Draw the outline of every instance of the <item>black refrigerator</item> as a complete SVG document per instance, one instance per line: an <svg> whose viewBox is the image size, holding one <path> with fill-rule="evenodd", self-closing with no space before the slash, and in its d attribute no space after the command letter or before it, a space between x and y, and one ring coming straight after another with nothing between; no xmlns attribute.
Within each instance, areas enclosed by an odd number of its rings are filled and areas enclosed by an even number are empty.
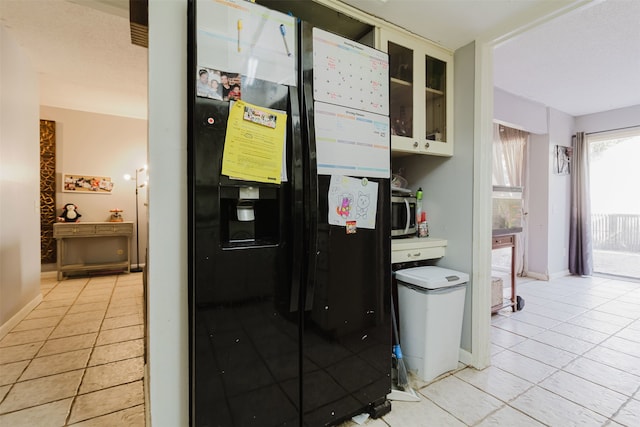
<svg viewBox="0 0 640 427"><path fill-rule="evenodd" d="M390 142L388 111L388 55L251 2L222 0L193 0L189 2L188 73L188 108L190 425L195 426L332 426L366 411L376 418L391 409L386 397L391 388L390 259Z"/></svg>

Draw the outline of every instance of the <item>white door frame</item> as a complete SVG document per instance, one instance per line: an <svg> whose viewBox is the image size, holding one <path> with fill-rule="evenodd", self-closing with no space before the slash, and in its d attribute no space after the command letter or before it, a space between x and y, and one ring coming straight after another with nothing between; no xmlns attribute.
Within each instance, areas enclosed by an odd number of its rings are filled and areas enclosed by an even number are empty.
<svg viewBox="0 0 640 427"><path fill-rule="evenodd" d="M525 14L493 29L476 40L475 51L475 64L474 147L473 231L476 237L473 241L473 271L472 283L479 285L472 287L472 328L471 365L478 369L482 369L490 365L490 337L491 315L490 311L491 239L491 213L493 114L493 51L495 47L529 30L570 12L599 3L599 0L567 0L560 2L541 2Z"/></svg>

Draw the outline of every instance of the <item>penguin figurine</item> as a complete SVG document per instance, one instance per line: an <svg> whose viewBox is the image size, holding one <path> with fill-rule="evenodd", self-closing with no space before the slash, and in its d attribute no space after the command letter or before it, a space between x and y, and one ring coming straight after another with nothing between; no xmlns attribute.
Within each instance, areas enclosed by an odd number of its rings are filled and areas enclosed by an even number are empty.
<svg viewBox="0 0 640 427"><path fill-rule="evenodd" d="M78 222L81 215L77 210L77 206L72 203L68 203L64 206L63 211L61 216L64 220L64 222Z"/></svg>

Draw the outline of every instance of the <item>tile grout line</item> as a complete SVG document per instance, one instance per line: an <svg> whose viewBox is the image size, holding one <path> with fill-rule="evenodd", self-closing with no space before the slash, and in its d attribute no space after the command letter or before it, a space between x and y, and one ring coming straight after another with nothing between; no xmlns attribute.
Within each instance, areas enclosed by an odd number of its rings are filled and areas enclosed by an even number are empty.
<svg viewBox="0 0 640 427"><path fill-rule="evenodd" d="M128 288L134 290L141 285L135 281L131 281L131 283L118 281L121 277L117 276L111 287L108 298L107 305L102 316L88 356L83 368L70 370L62 372L55 372L58 374L70 372L82 369L82 376L75 390L75 395L67 397L55 399L49 402L45 402L37 405L29 406L12 411L6 412L6 414L14 413L20 411L34 408L48 404L65 400L71 398L72 400L65 418L65 426L69 422L77 397L80 396L79 391L89 367L89 362L95 350L98 338L103 331L102 327L107 319L107 314L109 309L114 303L114 297L119 289ZM67 306L63 305L59 307L66 307L63 313L55 324L51 326L51 330L43 340L34 342L38 345L33 356L27 359L28 362L18 375L16 381L12 382L4 395L0 404L5 401L10 394L16 384L27 380L17 381L31 365L35 359L38 359L37 355L45 345L53 340L51 336L54 332L68 317L72 309L77 306L79 300L85 291L91 287L92 278L88 278L76 291L71 303ZM61 290L62 281L58 281L45 292L48 297L53 292L57 290ZM145 407L144 397L142 403L124 408L96 416L99 417L138 406ZM118 386L134 383L142 379L135 380L107 387L99 390L104 390ZM131 325L125 325L110 329L108 330L116 330L129 327L137 327L142 326L138 323ZM108 364L137 358L138 356L133 357L127 357L121 360L108 362L95 366L103 366ZM135 291L131 293L130 298L135 299L140 297ZM63 351L51 354L42 357L57 355L66 353L68 351ZM137 340L138 338L110 343L105 345ZM42 375L36 378L27 379L32 380L54 375ZM126 315L112 316L112 318L125 317ZM139 315L135 309L136 313L129 314L133 316ZM17 345L33 344L35 343L22 343ZM131 304L137 308L138 304ZM69 337L60 337L61 340ZM85 334L70 335L77 336ZM128 295L126 291L123 295ZM35 306L34 310L39 308ZM88 419L96 418L95 416ZM83 395L89 394L85 392Z"/></svg>
<svg viewBox="0 0 640 427"><path fill-rule="evenodd" d="M487 419L504 408L504 407L508 407L517 411L539 422L542 422L532 416L523 412L519 409L514 407L509 404L524 394L538 385L537 383L533 383L525 379L531 385L523 391L507 401L484 390L460 377L455 376L460 380L495 399L503 403L503 405L495 409L483 417L471 426L475 426L480 424ZM508 373L517 377L524 380L516 375L506 371L496 366L493 367L507 373ZM454 415L450 413L452 416Z"/></svg>
<svg viewBox="0 0 640 427"><path fill-rule="evenodd" d="M103 324L114 293L117 285L117 278L111 290L108 302L103 316L101 321L95 338L87 359L79 382L76 388L75 393L69 406L69 410L65 419L64 426L68 425L78 396L84 380L91 358L95 350L97 340L100 334L102 325ZM91 278L87 281L87 285L91 282Z"/></svg>
<svg viewBox="0 0 640 427"><path fill-rule="evenodd" d="M144 399L142 403L132 404L134 405L116 409L106 413L101 414L77 421L72 424L68 424L68 418L65 422L64 427L72 426L78 423L85 422L119 412L139 406L144 407L145 401L144 403ZM143 380L139 379L138 380L130 381L125 383L119 384L90 392L76 396L82 396L99 391L106 390L118 387L125 385L133 384L137 382L141 382Z"/></svg>
<svg viewBox="0 0 640 427"><path fill-rule="evenodd" d="M640 392L640 386L639 384L635 392L630 396L626 396L625 394L618 392L617 393L621 394L626 397L627 397L626 401L609 417L607 421L604 425L608 425L612 422L615 422L614 419L620 412L623 408L625 408L628 404L634 400L634 396ZM607 389L615 392L615 390L612 390L607 387L604 388L608 388ZM582 378L585 380L590 381L584 378ZM600 384L594 383L595 384L599 385ZM603 387L605 386L600 385Z"/></svg>
<svg viewBox="0 0 640 427"><path fill-rule="evenodd" d="M533 358L526 355L515 352L521 356L526 357L530 359L546 365L556 369L556 371L546 376L536 383L533 383L533 385L539 387L564 399L577 405L587 409L601 416L605 417L609 421L613 420L614 415L618 413L627 403L633 399L633 396L628 396L618 391L604 385L598 383L589 378L585 378L581 376L565 370L565 368L577 360L581 358L599 363L614 369L619 369L606 363L595 360L589 358L584 356L584 354L579 355L578 356L559 368L549 364ZM557 393L541 385L540 384L559 372L562 372L574 376L597 386L602 387L610 391L621 395L627 397L626 402L620 406L616 412L610 416L610 417L585 406L583 404L570 399L567 397ZM521 377L514 373L511 374L526 381L526 379ZM639 386L635 393L636 393L640 390L640 386ZM598 344L588 351L600 345ZM530 414L525 414L527 415L533 418ZM501 369L497 365L496 368ZM522 392L518 397L523 394ZM558 348L554 346L550 347ZM527 390L529 390L533 387L531 387Z"/></svg>
<svg viewBox="0 0 640 427"><path fill-rule="evenodd" d="M524 392L519 394L516 398L520 396L534 387L539 387L546 391L551 393L574 404L590 410L594 413L603 417L606 418L605 426L606 425L610 424L615 416L633 399L633 396L627 396L623 393L619 392L601 384L596 383L590 379L584 378L582 376L576 375L572 373L565 370L565 368L575 361L581 358L585 358L587 360L593 360L585 357L584 356L585 353L578 354L565 350L563 350L569 353L578 355L576 357L561 367L557 368L553 366L552 367L556 368L556 371L534 384L530 387ZM546 388L540 384L547 379L558 372L562 372L567 374L576 376L576 377L593 384L606 389L610 391L621 395L627 397L626 402L621 405L616 412L608 416L602 413L589 408L580 403L570 399L564 396ZM582 340L578 339L593 346L586 352L590 351L599 346L604 342L613 337L622 330L626 328L635 321L631 318L629 323L622 327L615 332L610 333L606 333L607 337L603 339L603 340L596 344ZM589 309L580 315L574 316L558 324L564 324L573 325L569 320L582 315L588 313L592 311L598 311L599 313L612 314L607 312L596 310L596 308L608 303L614 302L620 296L612 298L607 298L610 300L594 307ZM505 329L499 328L501 329L514 334L521 336L526 340L532 340L538 342L534 337L541 334L544 332L542 332L535 334L530 337L526 337ZM524 413L516 408L515 408L508 403L516 399L515 398L507 402L505 402L508 406L540 422L543 422L537 419L530 414ZM516 352L514 352L520 355L531 359L541 363L548 364L546 363L523 354ZM562 350L561 348L542 342L542 344L550 345L550 347ZM599 321L601 322L616 326L620 326L610 322L604 321ZM605 363L596 361L597 362L613 368L618 369ZM483 420L490 416L492 414L497 412L497 410L491 413L483 418ZM476 387L477 388L485 393L489 394L490 396L495 397L489 393L483 390ZM589 329L597 332L601 332L590 328L584 327L585 329ZM545 331L550 331L552 328L546 328ZM636 393L640 390L640 386L639 386L635 393ZM630 291L622 295L624 295L634 291ZM512 373L512 375L515 375L520 378L522 378L517 375ZM582 327L584 326L578 325L574 325L576 326ZM563 335L567 335L559 332L557 332ZM627 354L628 353L620 352L623 354ZM463 381L465 379L459 378ZM509 319L510 315L506 318ZM625 316L619 316L625 318ZM513 320L519 320L514 318ZM506 319L501 321L507 321ZM539 327L539 325L533 325ZM615 351L615 349L610 349ZM470 382L469 384L473 386ZM609 348L604 346L602 347ZM500 327L496 325L496 327ZM499 367L495 367L499 369ZM502 401L502 399L498 399Z"/></svg>
<svg viewBox="0 0 640 427"><path fill-rule="evenodd" d="M27 363L14 382L10 384L10 387L4 397L0 402L1 404L6 400L16 384L25 381L19 381L20 378L28 368L41 350L42 348L47 342L52 334L62 321L76 301L81 293L86 287L90 280L87 280L72 302L56 324L49 333L46 338L42 341L40 346L34 355L34 356L29 359L29 363ZM55 285L47 292L48 296L55 288L63 282L58 280ZM7 412L6 414L26 409L35 407L41 405L33 405L13 411ZM44 300L31 311L35 310L45 301ZM13 330L8 332L10 333L14 330ZM63 400L62 398L57 400Z"/></svg>
<svg viewBox="0 0 640 427"><path fill-rule="evenodd" d="M580 314L571 317L563 321L558 321L560 322L552 327L555 327L566 324L576 326L596 332L608 335L609 336L595 345L600 345L605 341L621 331L634 321L630 319L630 323L622 327L615 332L611 333L605 333L592 328L575 324L569 321L592 311L597 311L600 313L610 314L608 313L599 311L594 308L591 308ZM552 328L545 328L539 325L531 323L515 318L512 320L536 327L545 329L544 331L528 336L522 335L507 329L501 328L499 324L507 321L512 316L506 316L506 319L500 321L496 324L490 325L503 330L528 339L534 339L534 337L546 331L552 331ZM600 322L614 326L620 326L613 323L605 321L600 321ZM554 319L541 315L537 315L539 316L554 320L558 320L559 319ZM607 304L614 301L613 299L605 303L599 305ZM556 332L564 335L568 335L561 332ZM618 317L624 317L623 315Z"/></svg>
<svg viewBox="0 0 640 427"><path fill-rule="evenodd" d="M431 399L423 393L420 392L420 390L424 389L448 377L455 375L456 371L457 372L461 370L456 370L453 372L449 373L446 375L442 375L438 377L432 381L422 387L416 389L417 393L419 393L422 398L426 399L434 405L451 416L465 425L469 425L454 414L450 412L445 408L438 404L438 403ZM487 392L482 391L485 393Z"/></svg>
<svg viewBox="0 0 640 427"><path fill-rule="evenodd" d="M575 375L565 370L570 364L583 357L586 360L592 360L584 357L584 353L575 353L572 351L568 351L556 346L536 340L536 336L552 329L549 327L541 328L545 330L531 336L524 336L507 329L503 329L492 323L492 326L496 326L499 329L522 338L524 343L529 340L541 343L556 349L562 350L574 356L571 360L564 364L559 368L548 364L548 363L540 361L529 356L515 352L514 353L526 358L533 360L551 367L555 370L535 383L533 383L528 380L524 379L515 373L509 372L513 375L526 381L531 384L526 390L520 393L510 400L506 402L490 393L459 377L457 377L484 393L504 403L509 407L530 418L538 421L544 424L544 422L536 419L532 414L526 413L510 405L510 402L512 402L520 396L535 387L539 387L544 390L556 395L578 406L585 407L583 405L552 391L548 390L540 385L543 381L547 380L550 376L557 374L559 372ZM623 326L615 332L609 333L602 333L607 338L603 338L600 342L596 343L586 341L576 338L590 345L589 351L598 346L618 333L623 329L629 326L630 322L627 326ZM585 309L585 312L573 316L565 320L553 319L558 321L558 325L563 324L572 325L568 320L586 313L593 311L599 311L592 308ZM583 378L577 375L575 376L611 391L624 395L624 394L603 385L596 383L591 379ZM600 413L600 412L592 411L596 414L605 418L610 422L615 415L614 414L609 417ZM481 420L474 424L475 425L490 417L491 415L496 413L500 409L496 409L487 415ZM435 404L442 409L448 414L458 419L454 414L441 407L442 406ZM502 348L502 351L507 350L514 351L508 347L504 348L492 342L492 344ZM607 304L613 302L617 298L608 298L608 301L602 304ZM509 321L510 316L506 316L502 321ZM627 404L634 397L632 396L627 400ZM558 334L569 336L565 333L557 332ZM622 405L618 410L622 409L626 403ZM513 318L511 321L515 321L520 319ZM602 311L603 314L612 314ZM598 331L584 327L584 328L592 330L601 333ZM583 327L579 325L574 325L578 327ZM502 369L496 366L494 366L498 369ZM427 398L428 400L433 402L432 400ZM424 387L430 386L429 384ZM638 393L639 389L635 392ZM539 327L539 325L533 325Z"/></svg>
<svg viewBox="0 0 640 427"><path fill-rule="evenodd" d="M494 367L517 377L532 384L528 388L511 399L506 401L484 390L460 377L455 377L461 380L482 392L498 400L508 407L521 413L543 424L544 422L536 418L531 414L525 412L511 405L512 402L532 389L538 387L545 391L553 394L565 400L588 410L611 421L613 418L633 397L628 397L627 401L613 414L610 417L585 406L562 395L541 385L540 384L559 372L568 373L566 374L574 375L579 378L606 389L625 396L621 393L587 379L571 373L564 370L565 367L572 363L575 359L560 368L557 368L553 366L524 355L520 355L547 365L556 369L555 371L544 377L535 383L521 377L514 373L509 372L499 367L495 366ZM502 407L491 412L473 425L478 425L495 413L502 409ZM640 385L638 389L640 390ZM443 407L442 409L446 411Z"/></svg>

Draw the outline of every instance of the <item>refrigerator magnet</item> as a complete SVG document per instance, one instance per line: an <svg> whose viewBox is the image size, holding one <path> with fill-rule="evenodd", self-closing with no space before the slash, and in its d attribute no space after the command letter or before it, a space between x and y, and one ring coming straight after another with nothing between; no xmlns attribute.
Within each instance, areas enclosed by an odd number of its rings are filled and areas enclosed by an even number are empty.
<svg viewBox="0 0 640 427"><path fill-rule="evenodd" d="M357 232L356 221L346 221L346 227L345 225L346 233L347 234L354 234Z"/></svg>
<svg viewBox="0 0 640 427"><path fill-rule="evenodd" d="M254 106L246 105L244 109L243 119L247 121L274 129L276 128L277 116L272 112L255 107Z"/></svg>

